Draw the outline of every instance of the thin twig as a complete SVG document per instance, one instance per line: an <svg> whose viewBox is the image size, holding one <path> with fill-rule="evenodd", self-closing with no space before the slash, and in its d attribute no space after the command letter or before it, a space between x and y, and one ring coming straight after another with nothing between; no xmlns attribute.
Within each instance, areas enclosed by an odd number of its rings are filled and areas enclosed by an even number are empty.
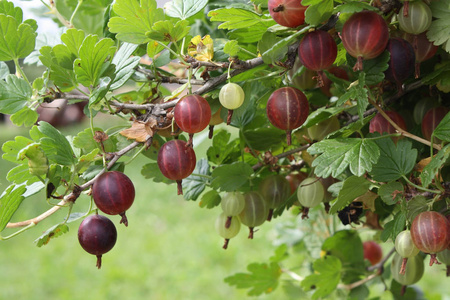
<svg viewBox="0 0 450 300"><path fill-rule="evenodd" d="M305 150L311 146L311 144L307 144L300 147L284 152L275 156L274 157L278 159L286 157ZM262 167L263 167L264 163L262 162L260 162L252 166L253 170L256 170Z"/></svg>

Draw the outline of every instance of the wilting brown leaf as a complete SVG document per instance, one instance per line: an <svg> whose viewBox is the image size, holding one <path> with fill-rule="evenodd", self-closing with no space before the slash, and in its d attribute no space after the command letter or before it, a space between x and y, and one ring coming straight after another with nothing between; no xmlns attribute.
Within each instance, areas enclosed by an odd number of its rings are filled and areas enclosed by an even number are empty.
<svg viewBox="0 0 450 300"><path fill-rule="evenodd" d="M120 132L120 134L124 136L128 139L132 139L138 142L146 142L148 138L153 136L153 129L156 125L156 120L152 119L151 119L146 123L138 121L133 122L131 128L126 129Z"/></svg>
<svg viewBox="0 0 450 300"><path fill-rule="evenodd" d="M375 199L378 198L378 194L374 193L370 191L367 191L366 193L356 198L354 201L358 201L363 203L364 209L370 209L371 211L375 211Z"/></svg>
<svg viewBox="0 0 450 300"><path fill-rule="evenodd" d="M430 157L426 157L428 158L425 158L419 161L416 165L414 169L416 170L414 171L422 172L425 167L430 163L432 158Z"/></svg>

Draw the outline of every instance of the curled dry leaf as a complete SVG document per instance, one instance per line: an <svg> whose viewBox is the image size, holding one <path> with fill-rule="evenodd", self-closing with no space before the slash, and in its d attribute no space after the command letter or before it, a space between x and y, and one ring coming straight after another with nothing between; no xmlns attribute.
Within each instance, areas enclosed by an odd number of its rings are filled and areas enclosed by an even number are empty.
<svg viewBox="0 0 450 300"><path fill-rule="evenodd" d="M121 131L120 134L128 139L132 139L138 142L145 142L148 138L149 136L152 137L154 132L154 128L155 128L157 124L156 120L152 119L148 120L150 121L144 122L138 121L134 121L131 127L131 128L126 129Z"/></svg>

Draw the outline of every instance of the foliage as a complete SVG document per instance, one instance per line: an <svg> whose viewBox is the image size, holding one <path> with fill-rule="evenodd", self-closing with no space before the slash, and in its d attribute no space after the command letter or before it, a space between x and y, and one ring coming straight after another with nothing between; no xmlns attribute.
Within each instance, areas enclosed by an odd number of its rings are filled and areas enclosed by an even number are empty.
<svg viewBox="0 0 450 300"><path fill-rule="evenodd" d="M60 1L46 4L53 15L66 27L55 42L36 32L38 26L35 20L23 20L22 10L6 0L1 0L0 8L0 113L9 115L13 125L27 127L28 136L18 136L2 145L3 159L16 164L7 174L9 184L0 196L0 229L24 227L9 236L0 236L5 240L33 227L59 210L66 210L67 218L58 220L35 241L39 247L68 232L70 223L82 219L96 210L91 204L85 213L71 213L72 208L85 199L77 200L82 193L87 193L98 177L107 170L129 171L127 161L143 155L149 160L139 170L143 177L154 182L172 184L160 171L157 163L158 151L165 142L175 138L190 140L197 153L200 140L176 131L173 109L183 94L196 93L206 98L213 113L219 111L219 91L227 81L239 84L245 92L244 104L231 112L221 107L219 114L229 125L210 129L213 134L203 157L198 157L194 172L182 180L183 197L187 200L198 201L201 208L216 209L225 192L244 192L256 190L264 178L275 173L286 175L299 174L329 181L324 201L327 209L313 208L304 226L307 230L298 238L279 236L282 242L269 262L254 262L247 267L248 273L239 273L226 278L225 282L238 288L248 288L250 297L273 292L287 273L292 281L300 281L301 293L315 299L337 296L359 299L368 297L371 280L383 274L383 267L392 253L387 254L379 265L368 267L363 257L360 229L367 228L379 242L393 241L398 233L409 227L415 216L422 211L433 210L448 214L450 179L449 173L450 112L437 125L429 142L419 132L422 125L408 119L408 130L400 128L382 110L394 110L411 117L417 98L428 96L437 98L441 106L449 107L449 45L447 25L449 0L432 2L431 6L434 19L426 36L439 47L437 54L424 65L420 77L408 79L402 88L384 79L384 73L390 66L390 54L386 51L376 58L364 61L361 71L351 69L358 60L347 54L337 33L350 14L369 9L381 14L390 25L391 36L398 36L394 14L400 12L394 1L381 7L370 1L306 1L305 24L297 28L287 28L275 23L267 11L267 0L225 2L217 1L172 0L164 9L158 8L155 0L130 0L81 2ZM312 29L329 31L337 42L339 51L336 63L347 73L349 80L334 76L330 70L318 74L332 80L331 98L318 87L305 90L297 85L290 70L294 67L298 45L304 35ZM307 95L310 108L307 121L292 132L292 144L285 139L284 133L268 121L266 106L269 96L281 86L297 86ZM82 101L84 115L90 119L89 126L71 137L61 133L55 120L46 119L40 107L63 98L73 107ZM56 198L59 202L45 213L20 223L12 223L11 219L25 199L45 189L48 204ZM312 141L305 130L331 117L338 116L342 129L331 131L323 141ZM368 124L376 111L397 130L392 134L369 133ZM284 266L291 257L290 252L300 245L302 255L310 260L294 267L301 269L302 277ZM18 61L25 58L26 63L40 63L45 71L31 82ZM295 193L276 208L274 217L287 216L296 209ZM103 130L95 122L106 113L121 121ZM399 297L399 287L392 283L392 295ZM178 87L169 91L164 83L176 83ZM4 61L15 67L14 73ZM105 20L100 28L98 18ZM303 209L303 218L309 214Z"/></svg>

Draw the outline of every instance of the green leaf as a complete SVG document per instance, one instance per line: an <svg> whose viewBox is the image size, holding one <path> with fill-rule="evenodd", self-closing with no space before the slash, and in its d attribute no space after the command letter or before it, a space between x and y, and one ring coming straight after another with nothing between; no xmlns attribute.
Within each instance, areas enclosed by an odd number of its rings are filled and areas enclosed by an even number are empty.
<svg viewBox="0 0 450 300"><path fill-rule="evenodd" d="M29 107L25 106L20 110L12 115L11 114L10 120L17 126L24 126L29 127L33 125L37 122L39 116L37 112L36 111L29 108Z"/></svg>
<svg viewBox="0 0 450 300"><path fill-rule="evenodd" d="M114 41L108 38L98 41L98 36L90 35L84 39L79 51L79 58L74 61L74 70L76 74L78 82L85 86L96 86L105 69L105 62L110 61L114 54L116 49L114 45Z"/></svg>
<svg viewBox="0 0 450 300"><path fill-rule="evenodd" d="M277 288L280 275L281 275L281 270L278 264L274 262L268 264L262 263L253 263L248 265L247 269L250 273L238 273L232 276L227 277L223 280L230 285L234 286L239 289L251 289L247 294L250 296L257 296L266 293L266 294L270 293Z"/></svg>
<svg viewBox="0 0 450 300"><path fill-rule="evenodd" d="M307 150L311 154L322 154L313 161L312 166L316 168L315 173L317 176L326 178L331 175L335 178L342 173L349 167L351 172L358 177L371 170L373 164L377 161L380 154L377 146L372 140L355 138L341 139L328 139L314 144Z"/></svg>
<svg viewBox="0 0 450 300"><path fill-rule="evenodd" d="M212 145L208 148L207 153L207 157L209 162L219 165L222 164L235 149L236 141L230 141L231 134L225 130L221 130L214 133L212 141Z"/></svg>
<svg viewBox="0 0 450 300"><path fill-rule="evenodd" d="M329 214L333 214L342 209L352 202L356 198L366 193L369 189L371 183L363 177L351 176L344 181L343 186L339 192L337 200L333 203L330 209Z"/></svg>
<svg viewBox="0 0 450 300"><path fill-rule="evenodd" d="M98 84L95 89L89 96L89 107L92 107L103 99L109 91L113 81L110 77L103 77L98 80Z"/></svg>
<svg viewBox="0 0 450 300"><path fill-rule="evenodd" d="M368 95L368 91L366 87L365 77L366 73L360 71L358 81L351 84L347 92L342 95L339 99L337 103L338 107L342 105L349 100L357 101L358 113L360 120L363 120L363 115L366 109L369 104Z"/></svg>
<svg viewBox="0 0 450 300"><path fill-rule="evenodd" d="M155 59L155 56L163 50L166 49L161 45L157 41L151 40L147 43L147 53L150 58ZM164 42L163 44L165 44Z"/></svg>
<svg viewBox="0 0 450 300"><path fill-rule="evenodd" d="M162 182L168 184L173 184L171 183L175 182L165 177L161 172L159 168L157 163L147 163L149 164L145 164L142 168L141 173L146 179L152 179L155 183Z"/></svg>
<svg viewBox="0 0 450 300"><path fill-rule="evenodd" d="M334 5L332 0L302 0L302 5L309 6L305 12L305 22L311 25L316 26L324 22L330 18L333 12Z"/></svg>
<svg viewBox="0 0 450 300"><path fill-rule="evenodd" d="M336 115L346 109L343 107L322 107L314 111L309 114L307 120L302 124L301 128L308 128L316 124L328 119L332 116Z"/></svg>
<svg viewBox="0 0 450 300"><path fill-rule="evenodd" d="M286 38L284 39L271 32L266 32L262 37L258 44L258 48L262 56L264 63L268 64L272 64L276 62L281 61L285 56L288 50L288 43L280 43L275 49L274 45L275 45L282 40L286 40Z"/></svg>
<svg viewBox="0 0 450 300"><path fill-rule="evenodd" d="M35 182L39 181L39 178L33 175L29 172L29 167L27 164L23 164L15 167L10 170L7 174L6 179L12 183L19 184L28 183L26 184L31 184Z"/></svg>
<svg viewBox="0 0 450 300"><path fill-rule="evenodd" d="M47 155L48 159L62 165L72 165L76 163L75 155L71 146L67 139L55 128L47 122L41 121L40 120L38 128L41 133L46 136L40 139L41 147L45 154Z"/></svg>
<svg viewBox="0 0 450 300"><path fill-rule="evenodd" d="M388 205L394 205L401 200L401 195L402 195L404 191L404 187L401 183L396 181L393 181L386 184L381 185L379 189L378 190L378 194L381 198L384 203Z"/></svg>
<svg viewBox="0 0 450 300"><path fill-rule="evenodd" d="M375 139L375 141L380 151L379 159L370 172L370 173L374 180L385 182L394 181L411 172L415 164L417 156L417 149L412 149L412 143L405 139L400 139L397 143L397 147L390 138Z"/></svg>
<svg viewBox="0 0 450 300"><path fill-rule="evenodd" d="M6 77L6 80L0 80L0 112L7 114L13 114L21 110L28 102L32 96L32 91L31 87L25 80L14 75L11 74Z"/></svg>
<svg viewBox="0 0 450 300"><path fill-rule="evenodd" d="M68 56L66 62L71 61L68 68L66 68L66 65L62 66L60 61L61 57L56 54L55 50L58 45L53 48L46 46L42 47L39 51L41 55L39 57L40 61L49 69L49 77L53 82L61 91L66 92L71 91L77 85L74 71L73 70L73 60L72 62Z"/></svg>
<svg viewBox="0 0 450 300"><path fill-rule="evenodd" d="M365 125L369 123L371 119L376 115L374 114L373 114L366 117L360 122L354 122L332 133L327 137L330 138L345 138L349 137L354 133L357 131L361 130Z"/></svg>
<svg viewBox="0 0 450 300"><path fill-rule="evenodd" d="M209 209L213 208L217 206L221 203L221 198L217 191L215 190L211 190L203 194L203 195L200 202L199 201L199 206L203 208L205 207Z"/></svg>
<svg viewBox="0 0 450 300"><path fill-rule="evenodd" d="M33 242L35 242L37 247L40 247L49 243L52 238L56 238L68 232L69 231L69 227L65 224L58 224L53 226L47 230L38 238Z"/></svg>
<svg viewBox="0 0 450 300"><path fill-rule="evenodd" d="M29 145L34 143L33 141L25 137L21 136L17 136L13 141L8 141L3 144L2 147L3 154L2 157L5 160L16 163L23 163L18 158L18 154L21 150Z"/></svg>
<svg viewBox="0 0 450 300"><path fill-rule="evenodd" d="M184 20L196 14L202 10L207 4L209 0L173 0L165 4L165 11L168 16Z"/></svg>
<svg viewBox="0 0 450 300"><path fill-rule="evenodd" d="M22 23L23 17L23 12L21 8L19 7L14 7L14 3L7 1L4 0L0 2L0 14L2 14L13 17L18 23Z"/></svg>
<svg viewBox="0 0 450 300"><path fill-rule="evenodd" d="M274 25L273 24L266 22L262 23L259 23L254 25L250 27L234 29L230 31L228 35L230 39L234 39L241 43L254 43L260 41L262 37L267 31L270 25Z"/></svg>
<svg viewBox="0 0 450 300"><path fill-rule="evenodd" d="M450 53L450 0L442 0L433 2L430 6L434 19L431 24L427 32L427 37L435 46L444 45L441 47Z"/></svg>
<svg viewBox="0 0 450 300"><path fill-rule="evenodd" d="M242 162L235 162L228 165L221 165L217 167L213 170L212 175L213 179L211 183L212 187L218 190L230 192L238 189L247 183L250 177L254 172L250 165Z"/></svg>
<svg viewBox="0 0 450 300"><path fill-rule="evenodd" d="M423 170L420 176L422 183L424 187L430 186L428 185L431 184L432 180L436 178L438 171L447 161L450 155L450 143L443 148L432 158L430 162Z"/></svg>
<svg viewBox="0 0 450 300"><path fill-rule="evenodd" d="M445 116L438 125L433 132L433 135L439 139L449 142L450 142L450 112L445 115Z"/></svg>
<svg viewBox="0 0 450 300"><path fill-rule="evenodd" d="M342 265L341 261L337 258L333 256L328 255L324 257L316 260L313 264L314 274L309 275L301 282L301 286L305 291L309 291L315 289L311 299L320 299L328 295L334 291L337 287L338 283L340 282Z"/></svg>
<svg viewBox="0 0 450 300"><path fill-rule="evenodd" d="M265 41L262 40L259 44L260 48L260 52L262 52L262 56L265 63L270 64L280 60L287 52L288 46L296 41L298 37L305 32L305 28L301 30L288 36L288 37L281 39L278 38L269 33L263 36L268 36L267 40ZM266 51L266 47L269 46L269 47Z"/></svg>
<svg viewBox="0 0 450 300"><path fill-rule="evenodd" d="M345 13L352 13L359 12L363 10L370 10L375 11L379 10L377 8L372 6L367 3L362 2L350 1L352 2L345 3L336 7L333 13L338 13L336 12Z"/></svg>
<svg viewBox="0 0 450 300"><path fill-rule="evenodd" d="M337 232L333 235L325 240L322 246L322 250L328 254L338 258L341 262L344 269L343 270L342 279L344 283L349 283L360 279L360 276L365 272L363 248L359 234L354 230L342 230Z"/></svg>
<svg viewBox="0 0 450 300"><path fill-rule="evenodd" d="M28 158L28 165L30 174L38 176L43 176L47 174L48 168L48 160L44 153L39 144L36 143L29 145L21 150L18 154L18 159L23 160Z"/></svg>
<svg viewBox="0 0 450 300"><path fill-rule="evenodd" d="M95 159L100 150L98 149L94 149L89 153L85 155L83 155L79 158L78 162L75 167L75 171L76 173L80 173L84 172L91 163L94 162Z"/></svg>
<svg viewBox="0 0 450 300"><path fill-rule="evenodd" d="M10 73L9 67L8 66L5 62L1 61L0 62L0 80L4 80Z"/></svg>
<svg viewBox="0 0 450 300"><path fill-rule="evenodd" d="M286 244L282 244L276 248L273 256L270 257L270 262L274 262L276 263L280 262L284 260L289 256L288 253L288 247Z"/></svg>
<svg viewBox="0 0 450 300"><path fill-rule="evenodd" d="M101 149L99 144L94 140L93 134L91 128L87 128L80 132L74 137L73 142L74 147L82 149L83 153L89 153L96 149ZM102 142L106 152L113 152L117 150L114 140L113 141L111 136L105 141ZM93 127L94 132L98 131L103 132L102 128Z"/></svg>
<svg viewBox="0 0 450 300"><path fill-rule="evenodd" d="M4 192L0 196L0 232L4 230L6 226L22 202L26 198L22 195L26 192L26 186L22 185L18 186L13 184L8 186Z"/></svg>
<svg viewBox="0 0 450 300"><path fill-rule="evenodd" d="M390 54L388 51L384 51L381 55L373 59L368 60L364 60L363 65L363 71L365 74L365 84L368 86L374 85L380 83L384 78L384 71L388 70L389 65L388 65L390 58ZM347 54L347 60L349 65L354 65L357 59Z"/></svg>
<svg viewBox="0 0 450 300"><path fill-rule="evenodd" d="M406 217L409 222L412 223L412 222L418 214L422 212L427 211L429 207L427 199L423 196L419 195L406 202Z"/></svg>
<svg viewBox="0 0 450 300"><path fill-rule="evenodd" d="M133 75L135 71L134 68L139 64L140 60L140 56L131 56L136 49L137 45L127 43L123 43L113 58L112 62L116 67L115 72L115 77L110 87L111 90L115 90L119 88L124 85L129 78Z"/></svg>
<svg viewBox="0 0 450 300"><path fill-rule="evenodd" d="M392 239L392 241L395 241L395 239L400 232L403 231L406 225L406 217L404 212L403 211L399 211L396 215L395 213L394 219L388 222L384 225L384 229L380 236L380 239L385 243L388 239Z"/></svg>
<svg viewBox="0 0 450 300"><path fill-rule="evenodd" d="M225 53L232 57L235 56L239 53L240 49L239 45L237 40L231 40L226 43L223 49L224 53Z"/></svg>
<svg viewBox="0 0 450 300"><path fill-rule="evenodd" d="M20 24L14 17L0 14L0 61L7 61L26 57L35 49L36 33L34 29L29 24L23 23Z"/></svg>
<svg viewBox="0 0 450 300"><path fill-rule="evenodd" d="M264 128L259 128L251 130L244 130L242 133L245 138L248 147L255 150L261 151L270 149L271 147L275 147L279 145L283 141L286 139L286 132L275 128L266 128L262 127Z"/></svg>
<svg viewBox="0 0 450 300"><path fill-rule="evenodd" d="M108 24L110 32L117 33L116 38L125 42L136 44L142 44L150 41L146 34L148 32L152 31L152 27L155 22L164 20L164 13L161 8L157 8L157 4L155 0L142 0L139 2L135 0L118 0L113 4L113 9L117 16L118 17L113 17L109 20Z"/></svg>
<svg viewBox="0 0 450 300"><path fill-rule="evenodd" d="M175 43L183 38L189 33L190 29L188 20L181 20L174 24L174 22L169 20L164 21L159 21L154 24L151 31L146 34L148 38L159 41L164 42L170 42Z"/></svg>
<svg viewBox="0 0 450 300"><path fill-rule="evenodd" d="M193 200L195 201L204 190L206 186L209 182L208 178L202 177L205 176L210 176L211 172L209 167L208 160L203 158L198 161L194 170L192 174L186 178L182 180L183 191L183 195L186 200ZM204 176L195 176L194 174L202 175Z"/></svg>
<svg viewBox="0 0 450 300"><path fill-rule="evenodd" d="M212 22L224 22L217 27L220 29L230 29L245 28L250 27L257 24L261 22L261 17L257 14L251 11L245 9L235 8L221 8L209 12L208 16Z"/></svg>

